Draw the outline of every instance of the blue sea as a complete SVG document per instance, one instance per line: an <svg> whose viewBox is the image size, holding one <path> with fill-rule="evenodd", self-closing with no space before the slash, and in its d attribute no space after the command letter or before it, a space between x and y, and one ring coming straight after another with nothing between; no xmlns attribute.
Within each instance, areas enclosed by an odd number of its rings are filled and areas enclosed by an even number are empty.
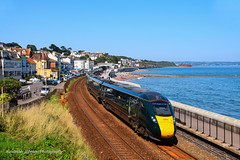
<svg viewBox="0 0 240 160"><path fill-rule="evenodd" d="M195 77L147 77L147 78L128 80L141 85L141 87L154 91L156 91L167 97L168 99L186 104L210 111L231 117L238 119L240 119L240 66L223 66L219 67L206 67L174 68L157 68L149 69L146 71L136 72L134 73L143 74L172 75L197 76ZM207 77L200 77L205 76Z"/></svg>

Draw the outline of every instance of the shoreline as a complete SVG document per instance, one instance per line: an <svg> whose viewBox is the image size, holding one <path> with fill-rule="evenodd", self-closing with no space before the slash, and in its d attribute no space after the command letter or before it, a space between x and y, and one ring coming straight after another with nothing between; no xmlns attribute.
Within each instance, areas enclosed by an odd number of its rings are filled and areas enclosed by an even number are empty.
<svg viewBox="0 0 240 160"><path fill-rule="evenodd" d="M135 72L145 71L149 71L146 69L140 69L130 72L117 72L115 73L116 77L112 78L113 79L120 81L126 81L132 79L138 79L150 77L196 77L205 78L214 77L225 78L236 77L240 77L240 76L199 76L183 75L167 75L151 74L135 74ZM104 73L100 76L106 79L108 78L108 75L105 73Z"/></svg>

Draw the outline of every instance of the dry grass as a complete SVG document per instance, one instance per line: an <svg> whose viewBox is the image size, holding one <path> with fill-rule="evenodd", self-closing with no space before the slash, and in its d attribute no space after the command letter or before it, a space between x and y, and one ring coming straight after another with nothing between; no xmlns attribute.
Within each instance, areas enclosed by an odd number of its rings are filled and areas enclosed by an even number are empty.
<svg viewBox="0 0 240 160"><path fill-rule="evenodd" d="M60 137L68 140L73 145L76 150L70 159L96 159L94 155L89 146L86 145L83 139L80 131L74 123L73 125L73 121L72 117L67 110L62 107L60 103L56 103L55 97L53 100L47 103L43 103L39 106L35 106L30 108L26 110L19 110L6 116L6 131L15 137L26 139L35 142L39 141L44 138L49 137Z"/></svg>

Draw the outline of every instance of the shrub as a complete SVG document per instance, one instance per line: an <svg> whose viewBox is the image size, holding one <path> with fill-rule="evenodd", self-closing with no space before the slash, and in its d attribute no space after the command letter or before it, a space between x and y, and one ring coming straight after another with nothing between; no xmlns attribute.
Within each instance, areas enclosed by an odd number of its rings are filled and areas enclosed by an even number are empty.
<svg viewBox="0 0 240 160"><path fill-rule="evenodd" d="M10 102L13 97L13 96L8 93L3 93L3 102L5 103L6 102ZM2 94L0 94L0 104L2 104Z"/></svg>

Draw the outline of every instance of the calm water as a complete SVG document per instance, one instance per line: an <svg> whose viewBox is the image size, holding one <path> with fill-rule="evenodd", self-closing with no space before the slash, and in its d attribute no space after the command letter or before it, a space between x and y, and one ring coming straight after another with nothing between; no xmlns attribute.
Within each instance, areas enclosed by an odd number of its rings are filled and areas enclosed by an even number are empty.
<svg viewBox="0 0 240 160"><path fill-rule="evenodd" d="M150 69L149 71L137 72L135 73L149 74L172 75L178 75L201 76L224 76L222 77L152 77L144 78L137 80L128 80L135 83L140 84L142 88L150 89L150 90L159 92L165 96L169 99L186 104L214 112L235 118L240 119L240 66L226 67L202 67L180 68L158 68Z"/></svg>

